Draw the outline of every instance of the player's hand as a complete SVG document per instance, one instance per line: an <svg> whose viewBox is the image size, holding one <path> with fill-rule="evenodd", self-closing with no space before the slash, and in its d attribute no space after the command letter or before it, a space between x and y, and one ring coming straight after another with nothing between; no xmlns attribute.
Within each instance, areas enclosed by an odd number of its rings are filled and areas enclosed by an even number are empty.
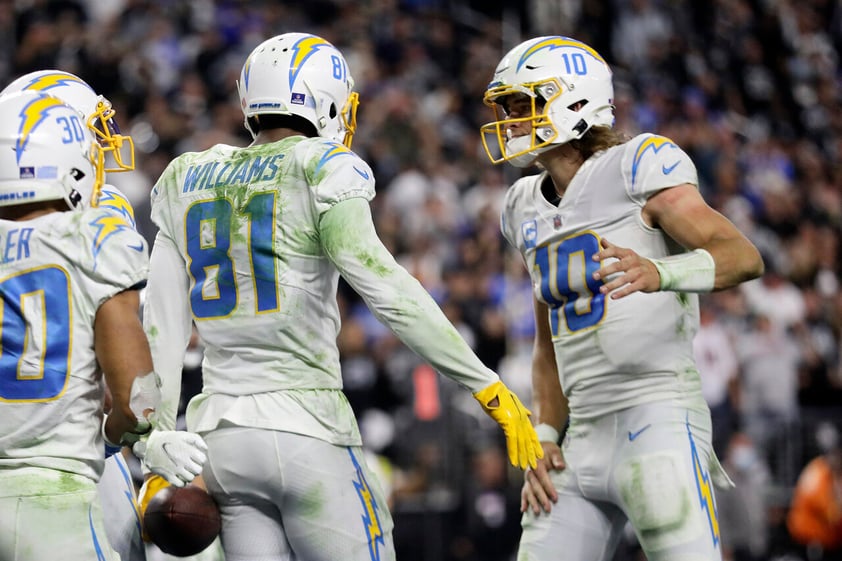
<svg viewBox="0 0 842 561"><path fill-rule="evenodd" d="M171 485L162 477L155 474L149 474L146 478L138 493L138 497L137 501L141 522L143 519L147 508L152 498L160 491ZM142 532L142 537L145 542L151 541L144 528Z"/></svg>
<svg viewBox="0 0 842 561"><path fill-rule="evenodd" d="M137 442L132 448L136 456L142 459L143 463L149 470L165 479L170 484L176 487L182 487L191 481L201 472L206 459L207 446L200 435L185 431L156 431L151 432L148 439Z"/></svg>
<svg viewBox="0 0 842 561"><path fill-rule="evenodd" d="M543 452L534 429L529 418L531 413L521 402L517 396L507 388L500 380L473 394L487 414L498 423L503 430L506 438L509 460L516 467L524 469L530 466L535 467L538 459L543 457Z"/></svg>
<svg viewBox="0 0 842 561"><path fill-rule="evenodd" d="M595 254L593 260L601 262L613 258L618 260L603 266L592 275L595 280L601 280L605 282L599 289L602 294L611 294L611 299L618 299L636 292L643 292L650 293L660 290L660 275L654 263L648 259L640 256L634 250L617 246L602 238L601 242L602 250ZM617 273L621 273L614 278L607 282L604 280Z"/></svg>
<svg viewBox="0 0 842 561"><path fill-rule="evenodd" d="M555 442L541 442L544 457L538 460L535 468L527 469L525 473L525 480L522 489L520 511L525 513L529 509L537 516L543 511L549 513L559 497L550 477L550 471L562 471L566 467L561 450Z"/></svg>

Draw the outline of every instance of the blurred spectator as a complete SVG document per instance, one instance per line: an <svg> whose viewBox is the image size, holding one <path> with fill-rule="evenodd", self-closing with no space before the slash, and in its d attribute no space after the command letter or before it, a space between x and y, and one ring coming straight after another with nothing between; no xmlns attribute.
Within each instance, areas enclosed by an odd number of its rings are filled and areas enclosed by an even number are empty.
<svg viewBox="0 0 842 561"><path fill-rule="evenodd" d="M795 487L790 510L787 519L787 526L793 538L804 547L807 561L833 560L842 558L842 449L839 442L838 430L830 424L820 426L816 438L823 441L823 454L810 461L801 472Z"/></svg>
<svg viewBox="0 0 842 561"><path fill-rule="evenodd" d="M729 334L718 318L718 313L709 299L702 298L700 304L700 328L694 340L694 353L700 376L703 395L711 411L713 436L712 441L714 450L719 457L724 457L727 444L731 437L731 433L736 422L735 407L739 402L738 359Z"/></svg>
<svg viewBox="0 0 842 561"><path fill-rule="evenodd" d="M750 310L754 313L766 317L778 328L785 330L804 320L806 311L803 296L800 290L782 274L773 258L765 256L766 272L761 278L740 285L740 289L744 294Z"/></svg>
<svg viewBox="0 0 842 561"><path fill-rule="evenodd" d="M801 354L797 345L784 328L765 315L757 314L750 330L739 335L736 342L740 364L740 411L744 430L764 455L768 455L775 476L789 484L794 481L798 458L793 439L799 414L797 397L798 387L798 368Z"/></svg>
<svg viewBox="0 0 842 561"><path fill-rule="evenodd" d="M456 561L510 561L515 550L520 536L520 476L516 485L509 483L508 468L504 450L495 444L480 442L471 458L471 469L467 482L461 508L454 517L455 535L450 548L450 558Z"/></svg>
<svg viewBox="0 0 842 561"><path fill-rule="evenodd" d="M737 432L731 436L723 462L723 466L735 484L736 488L725 490L718 490L716 497L719 522L722 534L723 554L723 561L766 561L766 555L769 539L769 529L767 519L767 489L770 483L770 475L769 468L762 455L751 440L745 433Z"/></svg>

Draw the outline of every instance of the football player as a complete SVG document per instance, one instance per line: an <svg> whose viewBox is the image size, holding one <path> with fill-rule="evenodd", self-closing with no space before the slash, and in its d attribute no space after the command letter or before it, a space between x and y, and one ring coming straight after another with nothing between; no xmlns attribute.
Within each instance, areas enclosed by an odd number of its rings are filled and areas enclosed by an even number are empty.
<svg viewBox="0 0 842 561"><path fill-rule="evenodd" d="M245 122L255 141L247 148L217 145L204 152L183 154L170 163L152 190L152 218L160 229L153 249L144 320L156 367L163 373L163 399L158 421L163 429L173 427L183 358L194 320L205 345L203 368L204 388L187 406L187 427L204 435L209 447L204 482L222 510L222 541L227 561L264 558L312 561L394 559L391 516L380 488L365 461L358 425L343 391L336 338L341 324L336 297L340 273L402 341L444 374L471 390L484 408L505 430L511 463L521 467L534 465L539 448L527 411L495 374L481 363L419 282L397 263L376 235L368 203L375 194L372 169L350 149L356 125L357 96L345 57L324 38L301 33L287 33L265 40L245 60L238 85ZM155 490L152 477L141 491L141 506Z"/></svg>
<svg viewBox="0 0 842 561"><path fill-rule="evenodd" d="M0 295L3 305L3 317L0 386L0 526L12 530L0 533L0 558L11 560L48 559L117 559L105 537L95 485L103 469L103 439L116 443L134 441L150 427L146 417L157 405L160 395L147 344L138 316L138 290L146 281L148 261L143 238L109 211L97 208L82 193L96 193L102 180L101 151L75 110L51 96L34 91L0 96L0 235L5 249L0 264ZM97 366L101 366L114 400L111 412L103 424L103 382Z"/></svg>
<svg viewBox="0 0 842 561"><path fill-rule="evenodd" d="M536 336L533 360L534 407L545 457L527 472L522 494L523 531L518 558L546 561L565 559L592 561L611 559L626 522L630 522L649 561L684 559L720 560L721 550L712 479L728 482L711 448L711 422L693 359L692 340L698 324L698 294L726 288L763 274L763 263L757 250L735 226L705 203L699 192L695 166L685 152L667 137L647 133L628 139L614 129L612 72L604 59L591 47L570 37L552 36L529 39L502 57L483 98L496 112L496 120L481 127L483 144L493 163L508 162L521 169L536 165L540 172L520 178L507 190L501 222L503 235L522 255L533 281ZM559 437L568 423L562 453Z"/></svg>
<svg viewBox="0 0 842 561"><path fill-rule="evenodd" d="M110 101L103 96L96 93L89 84L76 75L55 69L32 72L19 77L0 91L0 95L22 91L39 91L56 97L75 109L102 148L105 173L132 171L135 166L133 139L129 136L122 134L116 120L116 113ZM135 220L133 208L127 197L111 184L103 183L97 196L98 206L109 208L120 214L135 228Z"/></svg>
<svg viewBox="0 0 842 561"><path fill-rule="evenodd" d="M95 92L86 82L76 75L59 70L52 69L32 72L19 77L0 92L0 97L23 91L39 92L55 96L78 112L80 124L88 129L101 148L97 153L101 161L100 166L103 173L130 171L134 169L134 146L130 136L122 135L115 119L115 112L110 101ZM123 561L144 561L146 547L141 538L141 523L136 502L136 492L129 468L119 448L107 447L105 467L97 485L101 503L105 514L105 529L112 547L120 554ZM103 183L91 192L84 192L85 187L79 188L83 199L94 201L96 206L113 213L135 229L135 220L132 206L127 197L111 184ZM180 438L195 438L184 435L175 435Z"/></svg>

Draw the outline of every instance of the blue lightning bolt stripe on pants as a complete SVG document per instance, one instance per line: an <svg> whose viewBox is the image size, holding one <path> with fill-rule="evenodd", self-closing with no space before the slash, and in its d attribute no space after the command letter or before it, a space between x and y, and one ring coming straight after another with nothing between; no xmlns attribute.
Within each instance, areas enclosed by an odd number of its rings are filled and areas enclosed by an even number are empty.
<svg viewBox="0 0 842 561"><path fill-rule="evenodd" d="M336 446L315 438L292 433L254 428L228 426L203 435L208 445L208 458L203 474L207 487L219 505L222 516L222 538L226 561L253 559L276 559L302 561L329 561L339 559L354 561L395 561L392 533L393 524L380 483L367 465L361 447Z"/></svg>
<svg viewBox="0 0 842 561"><path fill-rule="evenodd" d="M712 478L724 483L729 481L712 451L710 440L711 428L708 412L660 402L636 406L591 420L572 422L562 447L568 468L551 476L560 497L549 515L536 516L528 512L523 518L523 534L518 559L546 561L563 558L584 561L610 561L627 521L631 523L648 560L663 561L682 559L721 561L720 535Z"/></svg>

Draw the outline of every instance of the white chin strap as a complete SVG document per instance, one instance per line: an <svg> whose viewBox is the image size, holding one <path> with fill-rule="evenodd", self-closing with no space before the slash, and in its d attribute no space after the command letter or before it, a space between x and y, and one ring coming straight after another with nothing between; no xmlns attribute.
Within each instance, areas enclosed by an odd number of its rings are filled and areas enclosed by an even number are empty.
<svg viewBox="0 0 842 561"><path fill-rule="evenodd" d="M508 140L506 144L506 150L507 154L516 154L522 151L523 153L506 160L515 167L522 168L529 167L534 164L535 160L539 154L556 146L550 145L540 148L524 152L530 148L531 144L531 136L525 135Z"/></svg>

